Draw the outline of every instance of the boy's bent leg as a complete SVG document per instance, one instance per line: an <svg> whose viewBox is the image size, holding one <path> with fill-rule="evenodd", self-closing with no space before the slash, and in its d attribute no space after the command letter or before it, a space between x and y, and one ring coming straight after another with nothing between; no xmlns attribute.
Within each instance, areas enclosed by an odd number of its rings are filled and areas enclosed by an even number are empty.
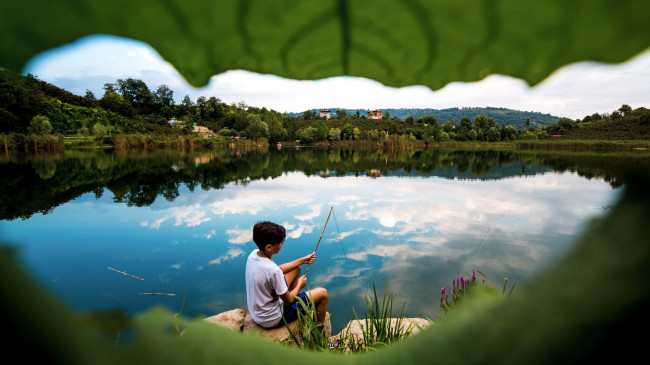
<svg viewBox="0 0 650 365"><path fill-rule="evenodd" d="M311 299L313 300L317 315L318 320L320 323L324 323L326 319L327 310L328 304L328 291L324 288L321 287L310 290Z"/></svg>

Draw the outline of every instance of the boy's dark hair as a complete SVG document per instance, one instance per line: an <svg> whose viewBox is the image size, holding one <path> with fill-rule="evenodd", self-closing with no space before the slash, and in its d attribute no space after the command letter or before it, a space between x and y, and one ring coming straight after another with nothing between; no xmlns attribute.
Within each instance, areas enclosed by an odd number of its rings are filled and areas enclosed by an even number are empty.
<svg viewBox="0 0 650 365"><path fill-rule="evenodd" d="M256 223L253 229L253 239L255 243L260 250L263 250L266 245L269 244L275 245L280 243L284 240L286 236L286 232L284 227L275 223L267 221L260 221Z"/></svg>

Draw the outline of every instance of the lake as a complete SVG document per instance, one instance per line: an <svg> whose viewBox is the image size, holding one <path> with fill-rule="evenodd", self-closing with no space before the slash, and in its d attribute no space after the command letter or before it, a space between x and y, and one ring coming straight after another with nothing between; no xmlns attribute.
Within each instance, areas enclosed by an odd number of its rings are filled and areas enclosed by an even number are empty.
<svg viewBox="0 0 650 365"><path fill-rule="evenodd" d="M52 156L0 157L1 182L0 237L3 246L15 247L20 261L36 281L74 309L84 311L122 309L131 316L159 305L190 318L210 316L234 308L246 309L244 270L247 254L254 249L251 230L256 221L269 220L285 225L288 237L282 251L273 258L278 264L311 253L323 233L314 264L309 269L308 286L328 288L334 334L356 313L365 313L364 296L374 283L381 294L385 285L394 294L397 308L406 302L405 315L433 318L440 310L438 302L441 286L450 287L452 278L479 269L499 288L505 279L519 286L563 255L591 219L605 215L620 196L627 169L648 163L648 154L465 150L435 150L387 152L370 148L326 148L284 147L280 150L156 151L142 152L75 150ZM323 231L330 209L333 213ZM164 293L175 296L141 294Z"/></svg>

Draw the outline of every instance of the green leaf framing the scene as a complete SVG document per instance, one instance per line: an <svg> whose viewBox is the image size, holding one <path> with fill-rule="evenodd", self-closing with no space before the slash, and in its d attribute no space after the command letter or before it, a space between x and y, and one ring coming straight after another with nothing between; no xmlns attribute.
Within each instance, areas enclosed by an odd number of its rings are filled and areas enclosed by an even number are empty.
<svg viewBox="0 0 650 365"><path fill-rule="evenodd" d="M530 2L518 0L400 0L388 1L366 0L243 0L237 1L123 0L4 1L0 8L0 66L19 72L29 59L43 51L69 43L88 35L109 34L143 41L151 45L193 85L202 87L212 75L233 69L242 69L297 79L318 79L332 76L347 75L370 78L391 86L424 85L436 90L453 81L474 81L496 73L521 78L534 86L561 66L575 61L590 60L613 63L624 61L646 49L650 44L650 32L647 27L650 2L642 0L543 0Z"/></svg>

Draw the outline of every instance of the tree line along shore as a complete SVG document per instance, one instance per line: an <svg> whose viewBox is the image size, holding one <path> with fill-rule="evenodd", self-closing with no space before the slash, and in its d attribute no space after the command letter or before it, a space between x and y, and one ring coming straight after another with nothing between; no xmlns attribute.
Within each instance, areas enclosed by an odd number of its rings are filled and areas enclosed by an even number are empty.
<svg viewBox="0 0 650 365"><path fill-rule="evenodd" d="M647 148L650 144L650 110L623 105L610 113L595 113L580 119L559 118L555 123L543 125L538 121L526 119L524 128L499 123L487 115L465 116L458 120L439 120L434 115L400 118L387 113L376 119L359 112L349 113L343 109L336 111L334 117L322 117L311 110L295 115L249 106L242 102L228 104L215 97L200 97L194 102L186 95L179 104L174 101L174 91L162 84L152 91L142 80L128 78L104 85L104 95L99 99L89 90L81 97L30 75L23 76L0 69L0 147L5 150L32 151L60 150L68 147L167 148L192 149L234 145L298 144L321 145L372 145L391 149L427 146L454 146L590 148Z"/></svg>

